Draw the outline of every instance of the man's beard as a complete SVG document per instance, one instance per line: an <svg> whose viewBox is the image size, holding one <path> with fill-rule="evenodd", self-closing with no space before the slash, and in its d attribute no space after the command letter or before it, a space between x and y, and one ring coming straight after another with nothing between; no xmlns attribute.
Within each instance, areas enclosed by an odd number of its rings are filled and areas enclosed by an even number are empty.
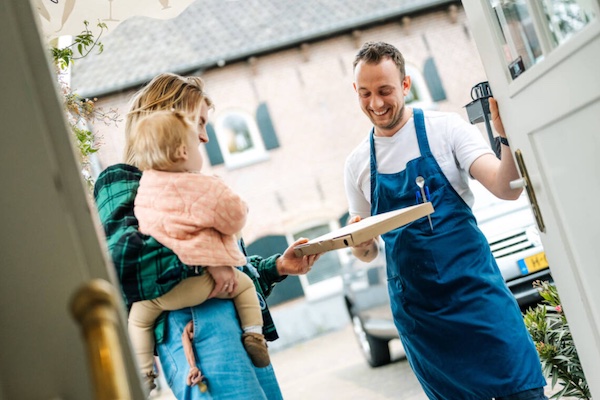
<svg viewBox="0 0 600 400"><path fill-rule="evenodd" d="M386 126L379 125L377 126L381 129L387 130L391 130L398 127L403 119L403 118L405 111L405 106L403 105L401 109L399 111L394 117L389 124L385 125Z"/></svg>

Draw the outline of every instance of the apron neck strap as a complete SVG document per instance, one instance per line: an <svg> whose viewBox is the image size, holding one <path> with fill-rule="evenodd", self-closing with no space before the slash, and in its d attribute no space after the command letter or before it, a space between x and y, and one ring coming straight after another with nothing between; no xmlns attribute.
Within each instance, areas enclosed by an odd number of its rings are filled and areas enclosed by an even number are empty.
<svg viewBox="0 0 600 400"><path fill-rule="evenodd" d="M423 110L418 108L413 108L413 116L419 148L421 156L432 156L427 138ZM371 192L373 195L377 180L377 166L374 138L374 128L372 128L369 136L370 142L370 174Z"/></svg>
<svg viewBox="0 0 600 400"><path fill-rule="evenodd" d="M375 154L374 133L374 128L372 128L369 136L370 138L370 178L371 194L373 194L376 185L377 175L377 163ZM371 199L371 203L373 203L373 199Z"/></svg>
<svg viewBox="0 0 600 400"><path fill-rule="evenodd" d="M431 156L431 152L427 138L425 126L424 115L423 110L418 108L413 108L413 116L416 132L419 148L420 152L422 156Z"/></svg>

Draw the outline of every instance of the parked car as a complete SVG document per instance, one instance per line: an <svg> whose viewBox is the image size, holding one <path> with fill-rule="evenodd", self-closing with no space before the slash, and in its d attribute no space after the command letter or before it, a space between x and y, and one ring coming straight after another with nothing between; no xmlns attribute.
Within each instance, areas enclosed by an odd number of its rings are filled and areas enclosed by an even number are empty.
<svg viewBox="0 0 600 400"><path fill-rule="evenodd" d="M535 280L545 280L553 282L537 228L525 194L515 201L504 201L495 197L476 181L471 181L471 188L476 196L473 211L483 232L486 236L503 277L522 310L534 305L541 300L538 292L532 285ZM377 367L390 363L391 359L389 347L390 340L398 338L398 333L393 323L388 296L385 257L381 250L378 257L370 263L365 263L353 257L344 268L343 275L345 301L360 348L370 366Z"/></svg>

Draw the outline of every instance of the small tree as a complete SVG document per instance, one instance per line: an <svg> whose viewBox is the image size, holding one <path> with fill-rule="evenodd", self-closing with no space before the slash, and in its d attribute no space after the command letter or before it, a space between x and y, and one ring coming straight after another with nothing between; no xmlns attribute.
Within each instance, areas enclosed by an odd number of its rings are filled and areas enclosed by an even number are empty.
<svg viewBox="0 0 600 400"><path fill-rule="evenodd" d="M552 379L552 389L558 382L563 387L550 398L557 399L563 397L575 397L579 399L591 399L587 382L572 337L566 317L563 311L556 287L547 281L535 281L534 285L538 290L543 299L542 303L526 311L524 315L524 322L534 342L540 357L544 376Z"/></svg>
<svg viewBox="0 0 600 400"><path fill-rule="evenodd" d="M120 122L117 110L111 109L106 112L95 105L97 98L91 99L83 98L73 91L67 78L69 69L74 62L90 54L95 47L100 54L104 48L99 39L107 28L106 23L98 22L97 27L101 30L96 38L90 30L88 21L84 21L84 29L81 34L74 36L70 45L62 48L51 46L50 50L57 72L59 84L62 92L66 117L74 137L74 141L78 150L78 156L84 178L88 184L89 188L93 188L93 181L90 163L90 156L97 152L101 143L96 134L89 129L93 123L100 121L107 125Z"/></svg>

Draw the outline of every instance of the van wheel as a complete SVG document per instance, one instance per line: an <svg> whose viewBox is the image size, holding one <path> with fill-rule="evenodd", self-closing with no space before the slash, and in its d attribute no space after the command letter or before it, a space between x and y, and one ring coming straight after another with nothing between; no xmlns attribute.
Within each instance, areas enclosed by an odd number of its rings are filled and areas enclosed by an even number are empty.
<svg viewBox="0 0 600 400"><path fill-rule="evenodd" d="M361 352L371 367L377 367L389 364L391 361L389 346L389 341L387 340L377 338L370 335L365 331L362 320L357 315L352 315L353 331L358 341Z"/></svg>

